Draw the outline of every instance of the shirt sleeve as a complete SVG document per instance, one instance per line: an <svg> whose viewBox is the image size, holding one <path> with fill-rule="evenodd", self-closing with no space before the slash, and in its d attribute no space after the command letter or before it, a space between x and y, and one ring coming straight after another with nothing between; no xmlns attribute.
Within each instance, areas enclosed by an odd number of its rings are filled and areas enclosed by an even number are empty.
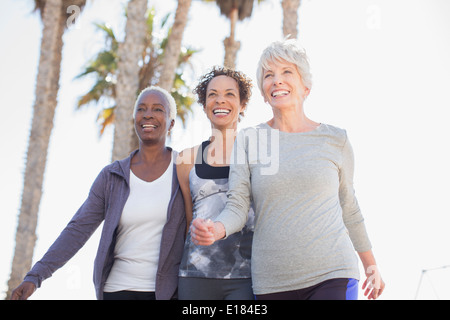
<svg viewBox="0 0 450 320"><path fill-rule="evenodd" d="M246 143L245 130L241 130L238 134L234 144L231 156L231 160L229 176L229 189L227 195L227 202L224 209L215 221L221 222L224 226L226 231L226 237L243 229L248 219L248 214L251 204L251 186L250 173Z"/></svg>
<svg viewBox="0 0 450 320"><path fill-rule="evenodd" d="M24 281L29 281L35 284L38 289L41 285L42 281L52 276L53 273L65 264L80 250L104 219L105 207L105 176L104 169L97 177L91 188L87 199L78 210L71 220L45 254L33 267L25 276Z"/></svg>
<svg viewBox="0 0 450 320"><path fill-rule="evenodd" d="M339 170L339 198L342 209L343 219L345 225L349 233L350 238L356 251L359 252L364 252L371 249L371 244L366 229L363 216L360 209L355 193L353 185L354 167L354 157L353 150L347 136L346 137L342 150L342 161Z"/></svg>

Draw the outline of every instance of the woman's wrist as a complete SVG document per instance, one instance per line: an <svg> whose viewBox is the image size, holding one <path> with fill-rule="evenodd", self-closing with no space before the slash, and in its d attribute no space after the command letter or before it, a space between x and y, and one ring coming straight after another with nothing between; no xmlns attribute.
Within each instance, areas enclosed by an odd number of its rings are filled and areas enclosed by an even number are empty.
<svg viewBox="0 0 450 320"><path fill-rule="evenodd" d="M215 241L223 239L226 235L226 231L224 226L222 222L214 222L214 235Z"/></svg>

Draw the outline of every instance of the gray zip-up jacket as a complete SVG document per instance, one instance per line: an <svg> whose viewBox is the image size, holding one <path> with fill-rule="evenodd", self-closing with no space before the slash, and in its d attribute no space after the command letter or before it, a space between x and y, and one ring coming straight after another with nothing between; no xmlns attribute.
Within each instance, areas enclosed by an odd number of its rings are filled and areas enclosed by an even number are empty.
<svg viewBox="0 0 450 320"><path fill-rule="evenodd" d="M91 188L87 199L43 257L33 267L23 280L33 282L38 287L57 270L72 258L91 236L100 224L104 222L98 249L94 264L94 282L97 298L103 300L103 288L114 261L114 249L116 241L116 230L125 204L130 192L129 182L131 158L137 153L137 149L129 157L106 166L97 177ZM183 198L180 190L174 161L173 170L172 193L168 208L167 219L162 234L160 254L156 280L156 300L166 300L176 298L177 290L179 265L182 257L185 237L186 223ZM175 161L177 154L174 150L172 153Z"/></svg>

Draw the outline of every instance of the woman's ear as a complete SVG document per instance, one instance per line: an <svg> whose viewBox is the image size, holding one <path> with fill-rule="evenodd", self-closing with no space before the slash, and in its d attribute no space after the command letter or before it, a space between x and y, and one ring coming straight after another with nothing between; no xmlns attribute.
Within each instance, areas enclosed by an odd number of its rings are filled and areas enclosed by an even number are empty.
<svg viewBox="0 0 450 320"><path fill-rule="evenodd" d="M241 104L241 108L239 112L238 121L240 122L245 115L246 107L245 105Z"/></svg>
<svg viewBox="0 0 450 320"><path fill-rule="evenodd" d="M244 104L239 105L241 106L239 114L244 115L245 111L246 111L246 107L248 107Z"/></svg>
<svg viewBox="0 0 450 320"><path fill-rule="evenodd" d="M310 90L311 89L307 88L305 90L305 95L304 99L305 99L309 96L310 92Z"/></svg>
<svg viewBox="0 0 450 320"><path fill-rule="evenodd" d="M169 133L170 131L174 126L175 122L175 119L172 119L170 123L170 125L168 131Z"/></svg>

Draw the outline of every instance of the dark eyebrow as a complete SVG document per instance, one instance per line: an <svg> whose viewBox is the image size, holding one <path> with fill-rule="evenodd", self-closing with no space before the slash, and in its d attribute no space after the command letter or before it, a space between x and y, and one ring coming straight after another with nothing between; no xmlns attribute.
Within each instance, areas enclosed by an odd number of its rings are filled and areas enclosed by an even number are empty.
<svg viewBox="0 0 450 320"><path fill-rule="evenodd" d="M239 91L237 89L233 88L228 88L230 89L225 89L226 93L228 91ZM217 90L213 89L208 89L208 91L212 91L217 92Z"/></svg>

